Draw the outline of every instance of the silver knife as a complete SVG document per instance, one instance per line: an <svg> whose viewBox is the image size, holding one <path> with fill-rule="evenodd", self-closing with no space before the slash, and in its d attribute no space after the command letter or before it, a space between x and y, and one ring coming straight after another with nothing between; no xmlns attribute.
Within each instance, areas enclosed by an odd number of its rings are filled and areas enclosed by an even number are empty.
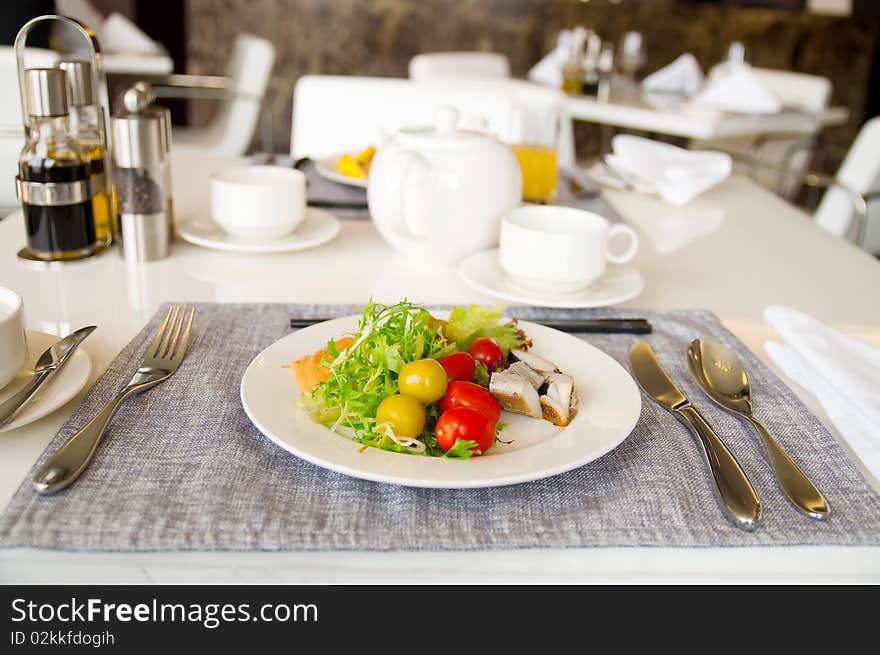
<svg viewBox="0 0 880 655"><path fill-rule="evenodd" d="M0 428L4 427L10 423L18 413L34 399L41 387L57 373L64 366L81 342L94 330L97 326L89 326L79 329L50 346L40 357L35 366L33 376L24 387L0 405Z"/></svg>
<svg viewBox="0 0 880 655"><path fill-rule="evenodd" d="M755 530L761 515L761 503L750 481L734 456L704 418L676 386L662 367L650 345L642 340L630 350L630 360L636 379L648 395L691 427L700 440L712 473L721 507L730 520L738 527L747 530Z"/></svg>

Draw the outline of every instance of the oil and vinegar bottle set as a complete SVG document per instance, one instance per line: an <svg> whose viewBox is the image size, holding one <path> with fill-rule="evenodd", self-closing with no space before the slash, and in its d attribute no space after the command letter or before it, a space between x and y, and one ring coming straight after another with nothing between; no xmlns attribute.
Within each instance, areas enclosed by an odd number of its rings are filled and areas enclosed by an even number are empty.
<svg viewBox="0 0 880 655"><path fill-rule="evenodd" d="M170 117L165 109L141 105L110 119L124 169L115 166L106 127L110 114L99 46L91 30L68 17L45 16L33 20L22 28L16 40L20 92L25 133L25 142L20 154L15 182L24 217L27 243L19 256L29 260L49 262L83 259L104 251L116 240L122 240L124 255L132 254L137 259L156 259L165 256L171 236L171 203L169 166L170 144ZM62 59L50 68L24 68L26 35L34 25L45 21L59 21L83 36L91 53L90 59ZM130 198L120 196L132 191L125 185L118 189L112 178L122 172L131 172L132 166L144 170L157 180L159 201L148 208L131 208ZM154 147L144 148L145 141L155 141ZM126 228L133 239L126 245ZM147 237L151 243L141 243ZM147 162L142 153L149 155Z"/></svg>

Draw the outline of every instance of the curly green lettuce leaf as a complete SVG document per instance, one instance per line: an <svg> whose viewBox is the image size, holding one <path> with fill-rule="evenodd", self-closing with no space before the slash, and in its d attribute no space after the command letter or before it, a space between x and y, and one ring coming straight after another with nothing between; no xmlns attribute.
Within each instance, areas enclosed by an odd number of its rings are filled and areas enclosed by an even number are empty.
<svg viewBox="0 0 880 655"><path fill-rule="evenodd" d="M376 411L382 400L398 391L397 376L404 363L427 357L438 358L455 351L455 344L447 339L437 322L426 309L406 301L392 305L383 305L371 301L364 309L357 329L351 336L355 342L349 347L338 352L333 343L328 344L329 361L321 363L331 369L333 374L300 399L300 403L310 414L312 419L342 434L348 435L365 444L397 452L412 452L376 428Z"/></svg>
<svg viewBox="0 0 880 655"><path fill-rule="evenodd" d="M482 337L489 337L495 339L498 343L506 357L511 349L523 347L527 342L525 335L519 329L515 321L498 323L502 316L502 308L498 306L492 307L477 305L469 305L465 307L459 306L453 307L444 330L446 335L455 342L459 350L465 351L473 340Z"/></svg>
<svg viewBox="0 0 880 655"><path fill-rule="evenodd" d="M468 342L478 330L491 326L501 317L501 307L490 307L472 304L466 306L456 306L451 309L450 316L444 329L447 336L461 345Z"/></svg>
<svg viewBox="0 0 880 655"><path fill-rule="evenodd" d="M490 380L490 374L488 369L485 364L475 359L475 367L474 382L483 387L488 388Z"/></svg>
<svg viewBox="0 0 880 655"><path fill-rule="evenodd" d="M314 420L365 445L395 452L459 459L471 458L476 452L469 450L475 443L458 441L448 453L438 446L434 430L439 414L437 404L426 405L426 425L416 444L388 435L384 426L377 426L376 411L384 399L398 392L397 376L405 363L425 358L438 359L457 350L464 351L473 339L484 335L496 339L506 355L510 348L522 347L526 339L513 322L499 324L501 309L473 305L453 308L448 322L437 321L425 308L406 301L389 306L371 301L364 309L356 331L349 335L354 343L339 351L334 338L327 343L328 357L320 365L331 370L331 376L318 384L299 401ZM477 361L475 381L485 387L489 382L489 371Z"/></svg>
<svg viewBox="0 0 880 655"><path fill-rule="evenodd" d="M505 357L506 357L511 349L521 348L526 342L526 338L515 322L509 322L480 329L473 335L471 340L481 337L489 337L495 340L501 348Z"/></svg>
<svg viewBox="0 0 880 655"><path fill-rule="evenodd" d="M479 449L472 450L473 447L477 445L476 441L457 438L453 446L442 456L447 459L467 459L476 455L480 454Z"/></svg>

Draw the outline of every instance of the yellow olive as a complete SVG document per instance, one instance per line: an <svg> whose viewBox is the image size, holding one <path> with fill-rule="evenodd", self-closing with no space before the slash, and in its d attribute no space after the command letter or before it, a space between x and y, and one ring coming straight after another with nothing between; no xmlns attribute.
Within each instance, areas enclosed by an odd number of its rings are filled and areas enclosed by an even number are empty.
<svg viewBox="0 0 880 655"><path fill-rule="evenodd" d="M413 438L418 437L424 429L426 421L426 414L424 408L419 400L409 395L395 394L384 399L378 407L376 416L377 424L389 423L395 435Z"/></svg>
<svg viewBox="0 0 880 655"><path fill-rule="evenodd" d="M428 358L407 363L401 369L398 379L398 386L400 393L414 397L423 403L430 403L439 400L445 393L448 380L446 372L443 367L437 360Z"/></svg>

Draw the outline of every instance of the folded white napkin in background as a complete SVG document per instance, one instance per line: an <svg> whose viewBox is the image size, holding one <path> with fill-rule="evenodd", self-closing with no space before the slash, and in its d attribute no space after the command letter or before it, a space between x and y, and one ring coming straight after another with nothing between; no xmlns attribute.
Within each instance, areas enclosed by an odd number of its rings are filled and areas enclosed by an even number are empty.
<svg viewBox="0 0 880 655"><path fill-rule="evenodd" d="M93 30L97 30L104 20L104 16L94 5L90 0L55 0L55 10L57 14L74 18L87 26Z"/></svg>
<svg viewBox="0 0 880 655"><path fill-rule="evenodd" d="M705 82L705 76L695 57L689 52L678 57L674 61L644 78L641 84L644 91L666 93L673 93L690 96L697 92Z"/></svg>
<svg viewBox="0 0 880 655"><path fill-rule="evenodd" d="M102 47L109 52L156 55L161 53L161 47L136 25L120 13L111 13L103 22L98 29L98 37Z"/></svg>
<svg viewBox="0 0 880 655"><path fill-rule="evenodd" d="M779 113L783 108L781 100L771 91L765 87L746 64L727 64L721 69L717 69L717 74L710 74L708 81L702 89L694 95L691 101L694 105L734 112L756 114L766 114Z"/></svg>
<svg viewBox="0 0 880 655"><path fill-rule="evenodd" d="M107 52L156 55L162 53L162 47L152 39L136 25L122 14L115 12L106 17L88 0L56 0L56 11L60 14L74 18L91 28L97 36L102 49ZM65 29L61 35L64 48L76 52L82 45L81 38Z"/></svg>
<svg viewBox="0 0 880 655"><path fill-rule="evenodd" d="M854 452L873 475L880 478L880 349L847 336L804 313L784 306L770 306L764 310L764 320L781 336L785 343L767 342L765 349L772 362L789 378L797 383L818 399L830 419Z"/></svg>
<svg viewBox="0 0 880 655"><path fill-rule="evenodd" d="M559 34L555 48L535 64L529 71L527 76L530 81L549 86L560 88L562 84L562 69L568 60L570 51L573 34L571 30L562 30Z"/></svg>
<svg viewBox="0 0 880 655"><path fill-rule="evenodd" d="M640 137L628 135L617 135L612 140L613 154L606 156L605 161L638 191L657 193L665 202L675 205L683 205L728 177L732 168L732 158L726 153L710 151L694 151Z"/></svg>

